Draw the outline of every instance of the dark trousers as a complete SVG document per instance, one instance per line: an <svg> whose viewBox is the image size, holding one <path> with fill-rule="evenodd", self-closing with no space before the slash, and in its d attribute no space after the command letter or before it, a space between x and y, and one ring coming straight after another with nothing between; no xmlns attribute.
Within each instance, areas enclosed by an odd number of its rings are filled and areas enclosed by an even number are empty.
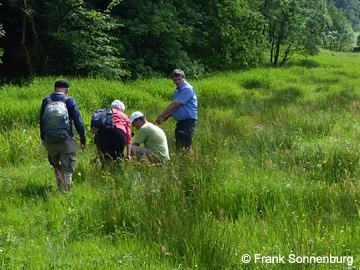
<svg viewBox="0 0 360 270"><path fill-rule="evenodd" d="M182 120L177 122L175 131L176 149L178 150L191 148L193 138L194 134L197 124L197 120L193 119L189 119L185 120Z"/></svg>
<svg viewBox="0 0 360 270"><path fill-rule="evenodd" d="M98 135L96 139L96 143L100 152L100 159L103 164L106 161L113 161L117 160L121 162L121 160L124 156L123 152L126 145L126 138L125 134L122 130L115 128L115 130L109 130L103 131Z"/></svg>

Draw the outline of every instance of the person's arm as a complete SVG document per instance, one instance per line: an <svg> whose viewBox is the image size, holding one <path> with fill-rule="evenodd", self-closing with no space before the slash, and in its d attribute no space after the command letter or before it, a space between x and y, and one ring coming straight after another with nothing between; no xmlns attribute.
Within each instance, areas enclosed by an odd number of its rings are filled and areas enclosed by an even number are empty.
<svg viewBox="0 0 360 270"><path fill-rule="evenodd" d="M71 118L74 122L74 123L76 130L80 136L81 148L84 149L86 148L86 141L85 130L85 126L76 102L74 98L69 98L67 102L69 112L70 120Z"/></svg>
<svg viewBox="0 0 360 270"><path fill-rule="evenodd" d="M158 116L158 117L155 122L155 124L160 124L165 121L170 117L172 116L173 111L177 108L183 104L179 101L175 100Z"/></svg>
<svg viewBox="0 0 360 270"><path fill-rule="evenodd" d="M131 120L127 119L125 125L125 129L126 133L125 131L126 144L130 144L131 146L132 142L132 134L130 121Z"/></svg>
<svg viewBox="0 0 360 270"><path fill-rule="evenodd" d="M126 133L125 135L126 141L126 145L127 153L126 158L129 159L131 158L131 153L132 137L131 126L129 118L125 115L124 114L124 118L125 124L124 123Z"/></svg>
<svg viewBox="0 0 360 270"><path fill-rule="evenodd" d="M40 113L40 136L42 141L46 140L45 139L45 134L43 132L43 128L44 124L43 121L43 117L45 109L46 104L44 103L46 103L44 99L42 102Z"/></svg>
<svg viewBox="0 0 360 270"><path fill-rule="evenodd" d="M126 146L127 150L127 154L126 157L127 159L131 159L131 144L127 144Z"/></svg>

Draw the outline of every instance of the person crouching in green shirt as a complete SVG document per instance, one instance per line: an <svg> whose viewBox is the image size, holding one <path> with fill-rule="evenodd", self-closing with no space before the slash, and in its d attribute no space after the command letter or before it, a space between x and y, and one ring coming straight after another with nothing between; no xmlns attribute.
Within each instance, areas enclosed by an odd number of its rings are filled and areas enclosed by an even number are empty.
<svg viewBox="0 0 360 270"><path fill-rule="evenodd" d="M168 144L166 135L163 130L159 127L147 121L143 113L138 111L130 114L130 122L138 131L137 137L135 139L131 148L132 155L136 156L139 160L140 159L145 156L149 161L154 163L158 163L162 161L170 160ZM145 147L139 147L143 143Z"/></svg>

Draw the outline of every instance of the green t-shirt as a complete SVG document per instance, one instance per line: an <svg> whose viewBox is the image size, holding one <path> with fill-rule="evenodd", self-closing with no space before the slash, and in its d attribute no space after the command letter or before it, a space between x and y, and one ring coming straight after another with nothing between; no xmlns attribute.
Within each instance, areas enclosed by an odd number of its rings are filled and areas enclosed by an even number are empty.
<svg viewBox="0 0 360 270"><path fill-rule="evenodd" d="M149 122L147 122L139 129L138 134L135 140L135 143L140 143L138 144L144 143L145 148L151 149L158 156L162 159L165 160L170 160L167 139L166 135L163 130L159 127Z"/></svg>

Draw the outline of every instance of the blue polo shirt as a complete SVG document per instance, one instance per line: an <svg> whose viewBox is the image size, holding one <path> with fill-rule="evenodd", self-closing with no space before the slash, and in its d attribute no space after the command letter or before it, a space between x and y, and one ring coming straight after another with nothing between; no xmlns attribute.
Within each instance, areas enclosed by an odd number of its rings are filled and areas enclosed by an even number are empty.
<svg viewBox="0 0 360 270"><path fill-rule="evenodd" d="M198 104L197 99L194 87L190 85L186 80L183 85L175 90L174 97L174 101L178 101L182 104L178 108L174 110L172 115L175 120L178 121L192 119L198 120L197 119Z"/></svg>

